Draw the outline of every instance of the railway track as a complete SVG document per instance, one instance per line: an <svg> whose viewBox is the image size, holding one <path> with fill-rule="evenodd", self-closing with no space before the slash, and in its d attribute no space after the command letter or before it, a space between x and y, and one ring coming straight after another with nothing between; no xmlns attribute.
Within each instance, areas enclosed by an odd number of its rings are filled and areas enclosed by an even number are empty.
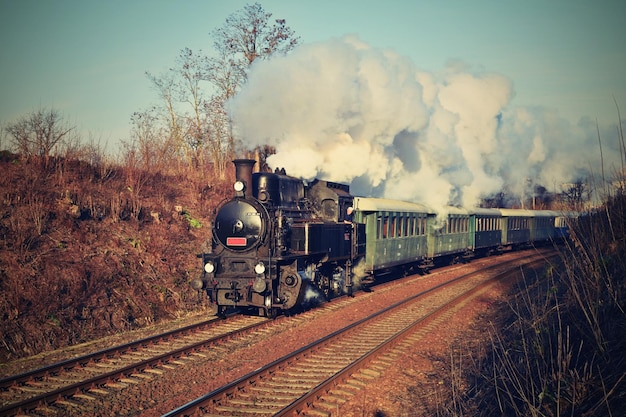
<svg viewBox="0 0 626 417"><path fill-rule="evenodd" d="M89 398L93 395L117 384L134 383L149 378L151 373L159 373L162 367L214 345L225 339L249 330L269 321L264 318L245 316L237 316L225 321L209 320L149 337L126 344L88 354L0 380L0 416L11 416L30 411L56 402L71 405L72 399Z"/></svg>
<svg viewBox="0 0 626 417"><path fill-rule="evenodd" d="M394 363L394 357L414 346L429 328L442 324L465 304L482 293L501 279L519 270L520 262L511 261L467 274L417 294L358 321L253 372L180 407L164 416L171 417L196 415L219 416L231 415L244 416L262 415L275 416L305 415L310 416L329 416L339 405L343 397L359 390L386 368ZM545 255L536 255L525 258L521 263L545 262Z"/></svg>
<svg viewBox="0 0 626 417"><path fill-rule="evenodd" d="M284 323L294 326L333 310L339 310L354 302L354 298L344 297L319 308L294 317L283 317L273 321L263 318L239 315L223 320L210 320L119 346L72 359L0 380L0 416L28 415L55 415L80 414L81 402L93 401L94 397L101 396L129 385L137 385L147 382L171 368L184 364L197 357L204 358L211 347L224 346L224 340L233 345L255 343L264 333L271 334ZM409 277L404 280L387 283L376 288L376 292L396 291L402 282L422 279L419 277ZM485 270L502 267L516 260L512 259L504 263L485 268ZM373 335L371 339L380 341L381 335ZM229 351L229 346L221 351Z"/></svg>

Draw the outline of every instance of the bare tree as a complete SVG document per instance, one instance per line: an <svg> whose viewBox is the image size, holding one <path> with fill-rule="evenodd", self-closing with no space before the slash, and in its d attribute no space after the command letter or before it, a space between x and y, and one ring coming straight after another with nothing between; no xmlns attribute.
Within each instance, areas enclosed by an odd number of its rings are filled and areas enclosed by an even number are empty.
<svg viewBox="0 0 626 417"><path fill-rule="evenodd" d="M126 146L127 150L131 149L137 153L137 158L142 168L146 170L151 170L164 171L176 161L177 151L177 145L173 140L171 135L164 131L164 127L159 120L159 114L155 108L141 112L136 112L132 115L131 120L132 127L131 132L131 138L132 142Z"/></svg>
<svg viewBox="0 0 626 417"><path fill-rule="evenodd" d="M180 90L175 75L174 71L169 71L158 77L146 71L146 75L153 85L159 96L163 100L162 105L163 114L162 117L167 127L166 129L168 138L163 142L173 143L177 154L182 157L188 154L185 142L185 136L186 134L184 124L181 120L181 116L176 104L181 101ZM136 124L137 119L131 119L132 124Z"/></svg>
<svg viewBox="0 0 626 417"><path fill-rule="evenodd" d="M276 53L287 53L295 47L299 40L282 18L271 22L272 14L265 11L259 3L247 6L227 18L224 26L212 32L214 39L214 51L209 58L200 51L195 52L188 48L182 49L177 57L175 66L160 76L155 76L148 72L146 74L163 101L163 123L167 123L173 142L177 144L180 154L192 168L204 166L206 156L212 162L214 171L218 175L223 175L227 162L232 159L235 147L231 126L225 105L228 99L234 96L245 82L250 64L257 59L265 59ZM147 119L134 117L133 122L139 128L138 122L144 123Z"/></svg>
<svg viewBox="0 0 626 417"><path fill-rule="evenodd" d="M45 165L48 165L49 159L53 152L62 142L70 139L70 134L75 128L63 122L63 119L59 112L53 109L40 109L21 118L17 121L7 126L6 130L12 137L12 142L19 154L25 158L30 158L36 156L41 157Z"/></svg>
<svg viewBox="0 0 626 417"><path fill-rule="evenodd" d="M176 72L181 77L181 81L178 86L181 98L190 105L191 111L190 115L186 118L188 126L188 134L187 143L193 153L194 166L202 165L202 149L208 140L209 128L205 111L207 101L201 84L206 81L208 77L208 67L207 58L201 52L195 54L190 48L184 48L180 53L177 60L177 67L171 70Z"/></svg>
<svg viewBox="0 0 626 417"><path fill-rule="evenodd" d="M206 113L207 104L206 91L203 87L203 82L206 82L208 70L207 58L201 53L194 53L190 48L183 48L176 59L176 66L170 69L160 76L156 76L148 72L145 73L162 99L163 119L167 121L171 138L170 142L176 143L180 155L184 157L189 166L196 168L202 164L203 149L208 141L209 131L208 115ZM145 118L139 119L135 116L146 113L141 112L136 114L132 120L135 125L137 121L145 122Z"/></svg>
<svg viewBox="0 0 626 417"><path fill-rule="evenodd" d="M6 145L8 137L8 133L4 125L4 123L0 122L0 151L5 150L7 150Z"/></svg>
<svg viewBox="0 0 626 417"><path fill-rule="evenodd" d="M218 53L218 62L222 68L231 68L232 76L243 81L250 65L258 58L267 58L277 53L286 54L295 48L299 41L292 29L287 26L285 19L276 19L272 25L270 21L272 14L265 11L259 3L247 5L241 10L232 14L227 18L224 26L213 31L215 49Z"/></svg>
<svg viewBox="0 0 626 417"><path fill-rule="evenodd" d="M561 195L563 200L571 209L579 211L584 209L585 205L591 198L591 194L592 192L587 183L587 182L581 179L577 179L574 183L566 184L565 183L563 191Z"/></svg>
<svg viewBox="0 0 626 417"><path fill-rule="evenodd" d="M209 81L217 88L217 96L211 105L214 109L219 108L218 114L223 115L227 114L223 106L225 102L236 94L246 80L250 65L257 59L266 59L275 54L287 54L297 46L299 39L291 28L286 25L285 19L276 19L271 21L272 14L264 10L259 2L245 7L229 16L223 26L213 31L214 47L217 55L209 60ZM221 121L229 125L225 128L219 129L216 133L223 132L228 134L228 138L223 138L218 142L231 144L222 159L229 160L234 152L234 139L231 132L230 120L226 117L220 117Z"/></svg>

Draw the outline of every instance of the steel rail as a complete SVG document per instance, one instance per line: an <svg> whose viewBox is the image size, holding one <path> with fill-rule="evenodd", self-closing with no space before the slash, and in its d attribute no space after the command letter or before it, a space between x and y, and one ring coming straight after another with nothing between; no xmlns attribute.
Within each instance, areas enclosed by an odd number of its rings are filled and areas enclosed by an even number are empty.
<svg viewBox="0 0 626 417"><path fill-rule="evenodd" d="M109 358L146 345L158 343L162 341L166 341L171 337L191 331L196 330L200 327L207 325L215 321L214 319L197 323L178 329L171 330L160 334L151 336L124 344L104 349L75 358L72 358L56 363L16 375L4 378L0 380L0 388L8 388L16 384L28 381L37 378L42 378L51 374L59 370L69 370L78 366L83 366L90 362Z"/></svg>

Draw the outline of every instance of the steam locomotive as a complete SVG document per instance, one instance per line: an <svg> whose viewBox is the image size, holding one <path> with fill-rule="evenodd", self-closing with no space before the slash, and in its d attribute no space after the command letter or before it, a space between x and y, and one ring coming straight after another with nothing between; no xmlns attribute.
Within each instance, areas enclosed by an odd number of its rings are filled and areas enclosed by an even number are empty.
<svg viewBox="0 0 626 417"><path fill-rule="evenodd" d="M317 179L309 183L286 174L283 170L272 173L252 172L255 160L239 159L234 161L236 177L233 198L222 203L217 209L212 231L213 237L209 250L197 256L202 259L202 274L190 283L194 289L203 290L217 306L217 315L224 315L228 308L255 310L260 314L270 317L302 307L315 298L329 299L342 294L351 294L356 286L368 285L383 273L393 270L423 270L432 267L436 262L467 259L478 253L488 253L524 245L545 243L567 235L567 227L561 214L551 211L449 208L443 219L433 210L421 204L385 199L352 196L348 185Z"/></svg>

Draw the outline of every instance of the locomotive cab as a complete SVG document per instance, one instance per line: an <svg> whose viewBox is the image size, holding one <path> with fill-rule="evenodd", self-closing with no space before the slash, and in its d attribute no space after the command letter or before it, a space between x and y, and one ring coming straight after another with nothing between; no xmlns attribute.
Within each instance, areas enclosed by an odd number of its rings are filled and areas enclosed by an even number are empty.
<svg viewBox="0 0 626 417"><path fill-rule="evenodd" d="M348 185L327 181L319 180L315 179L308 187L307 192L308 199L314 202L313 208L319 217L328 222L342 222L351 220L351 213L348 209L353 206L353 196L350 194Z"/></svg>

